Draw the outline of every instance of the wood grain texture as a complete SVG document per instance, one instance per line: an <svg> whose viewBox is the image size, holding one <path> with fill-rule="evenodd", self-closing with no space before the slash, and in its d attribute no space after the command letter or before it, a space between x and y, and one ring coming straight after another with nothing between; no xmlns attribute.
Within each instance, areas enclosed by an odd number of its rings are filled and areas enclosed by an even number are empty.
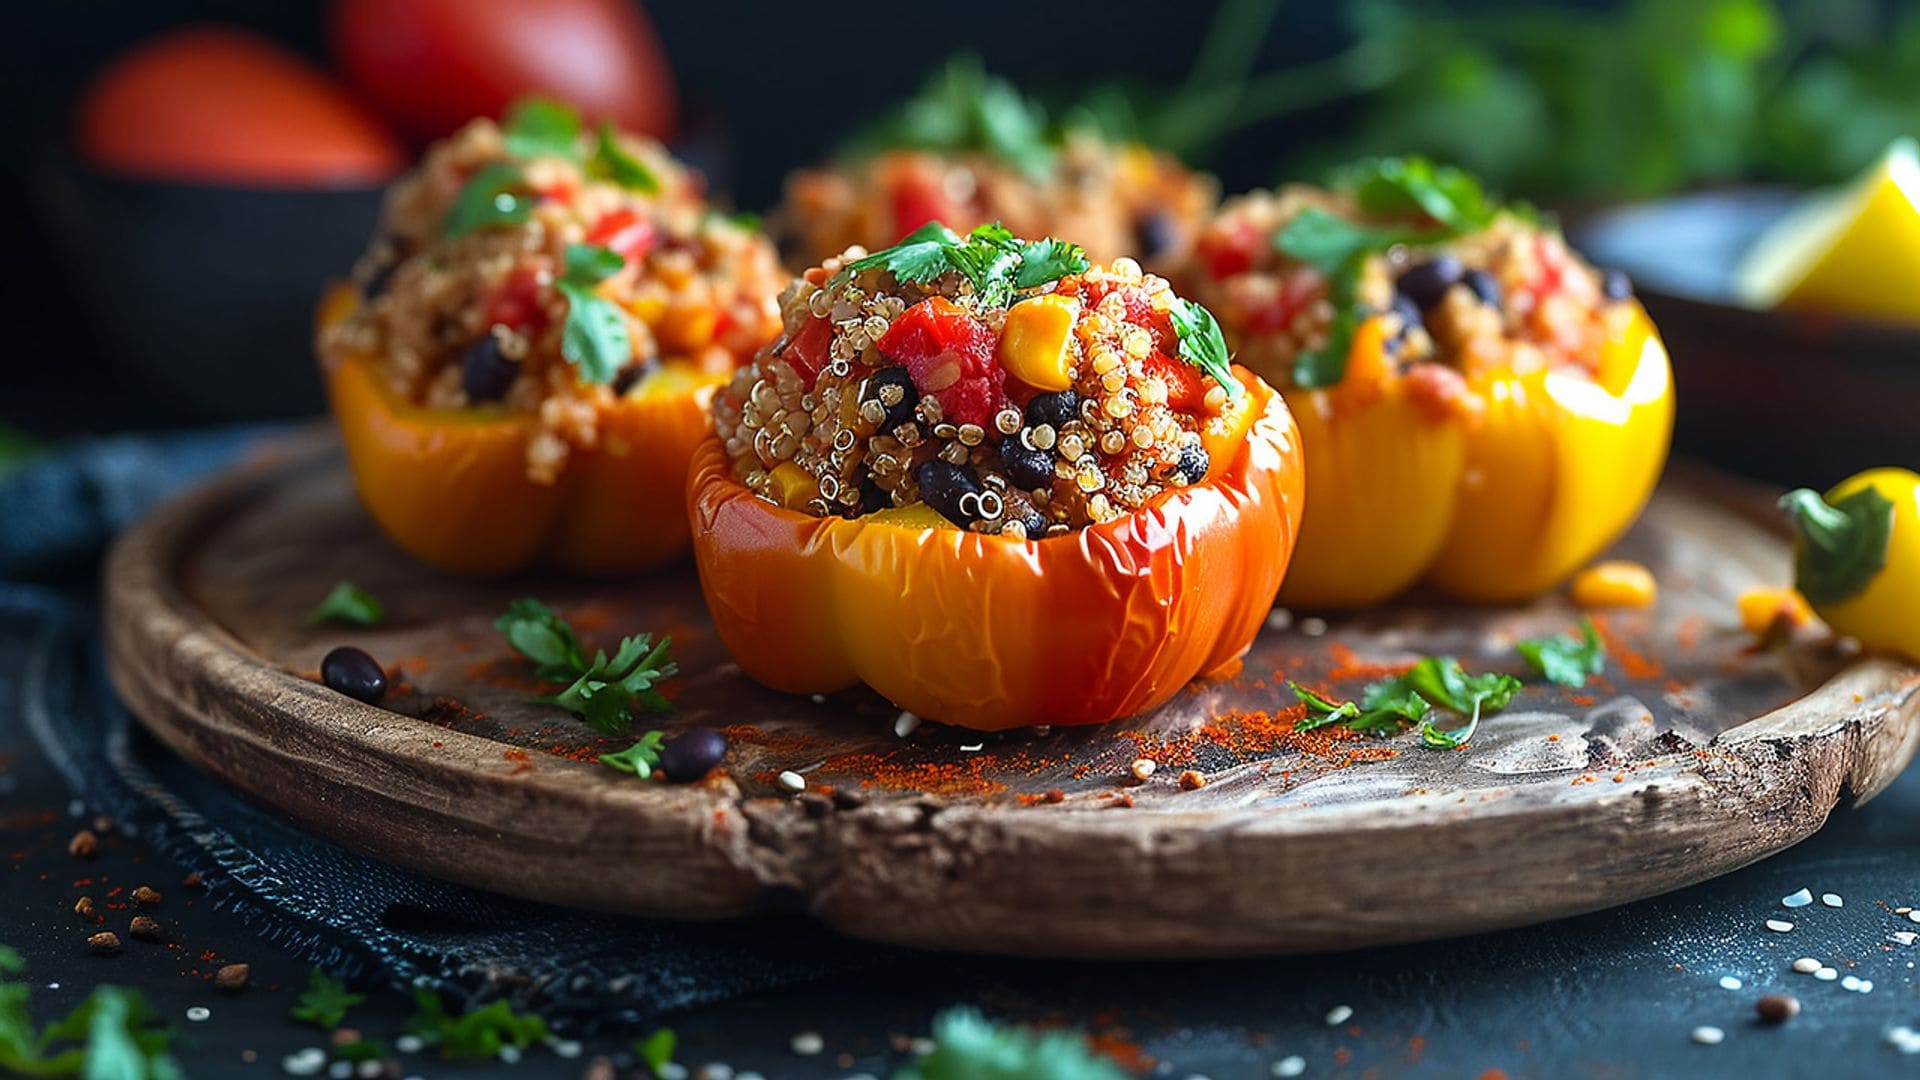
<svg viewBox="0 0 1920 1080"><path fill-rule="evenodd" d="M1876 794L1908 763L1920 738L1920 671L1890 660L1853 658L1819 642L1754 653L1732 622L1732 599L1744 588L1786 579L1787 550L1738 493L1698 478L1669 485L1619 550L1656 568L1664 589L1657 609L1607 618L1609 672L1581 694L1533 685L1460 752L1423 751L1411 735L1389 740L1290 735L1284 677L1349 693L1386 666L1429 652L1455 653L1471 668L1516 670L1512 640L1571 629L1576 616L1554 597L1526 609L1468 609L1423 602L1319 625L1276 616L1235 677L1194 685L1157 712L1107 727L986 736L925 725L904 740L892 732L896 711L865 691L810 702L758 688L729 663L705 620L688 564L625 585L549 580L470 583L425 572L385 544L363 518L331 442L303 438L164 508L120 540L106 567L106 644L113 680L142 723L184 757L332 840L429 874L539 900L644 915L713 920L796 906L853 935L914 945L1031 955L1183 956L1316 951L1453 935L1540 921L1650 896L1744 866L1810 835L1836 806ZM733 742L725 770L694 786L637 782L592 763L594 754L623 745L526 699L539 689L488 623L520 594L555 602L594 644L647 628L672 634L682 667L668 732L699 722L727 728ZM314 682L320 655L344 641L362 645L398 672L384 709L355 704ZM389 620L379 629L306 628L303 616L337 579L351 578L386 601ZM809 776L806 798L779 795L772 777L790 767ZM1145 754L1162 766L1145 785L1126 779L1128 762ZM1183 792L1176 776L1189 767L1207 775L1205 788Z"/></svg>

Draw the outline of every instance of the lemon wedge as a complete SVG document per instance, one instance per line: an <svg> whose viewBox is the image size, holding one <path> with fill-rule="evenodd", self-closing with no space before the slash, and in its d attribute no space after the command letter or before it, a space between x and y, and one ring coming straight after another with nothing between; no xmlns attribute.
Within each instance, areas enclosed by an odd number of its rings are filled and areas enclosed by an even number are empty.
<svg viewBox="0 0 1920 1080"><path fill-rule="evenodd" d="M1920 321L1920 146L1911 138L1895 139L1876 164L1844 188L1812 196L1769 228L1741 261L1734 280L1738 297L1752 306L1813 308L1904 321Z"/></svg>

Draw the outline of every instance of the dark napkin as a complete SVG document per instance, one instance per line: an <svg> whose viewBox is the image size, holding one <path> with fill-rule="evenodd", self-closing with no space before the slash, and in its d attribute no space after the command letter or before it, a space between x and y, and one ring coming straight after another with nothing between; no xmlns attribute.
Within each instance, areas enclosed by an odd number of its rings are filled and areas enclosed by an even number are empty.
<svg viewBox="0 0 1920 1080"><path fill-rule="evenodd" d="M98 644L95 578L101 553L112 536L164 498L223 464L240 458L269 430L231 429L189 435L92 441L30 463L0 481L0 742L35 742L82 800L207 881L211 902L281 948L358 982L437 986L472 1002L501 998L540 1011L562 1028L585 1032L603 1024L627 1025L671 1010L819 977L880 960L888 951L845 940L795 918L708 924L658 922L592 914L523 901L417 876L305 834L279 816L194 771L138 728L106 682Z"/></svg>

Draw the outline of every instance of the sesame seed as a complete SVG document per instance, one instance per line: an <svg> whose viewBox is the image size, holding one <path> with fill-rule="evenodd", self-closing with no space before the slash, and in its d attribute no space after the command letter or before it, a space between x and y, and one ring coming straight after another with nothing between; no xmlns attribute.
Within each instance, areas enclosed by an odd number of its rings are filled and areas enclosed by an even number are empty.
<svg viewBox="0 0 1920 1080"><path fill-rule="evenodd" d="M1325 1021L1328 1026L1335 1026L1345 1023L1354 1015L1354 1011L1350 1006L1342 1004L1336 1006L1326 1014Z"/></svg>
<svg viewBox="0 0 1920 1080"><path fill-rule="evenodd" d="M211 1015L210 1009L203 1006L194 1006L188 1008L185 1013L188 1021L201 1022L208 1020Z"/></svg>
<svg viewBox="0 0 1920 1080"><path fill-rule="evenodd" d="M327 1058L326 1052L316 1047L308 1047L282 1058L282 1069L289 1074L297 1076L315 1076L325 1067Z"/></svg>
<svg viewBox="0 0 1920 1080"><path fill-rule="evenodd" d="M1793 971L1805 974L1811 974L1820 970L1823 965L1816 959L1809 957L1803 957L1793 961L1791 966Z"/></svg>
<svg viewBox="0 0 1920 1080"><path fill-rule="evenodd" d="M1845 905L1843 898L1837 894L1828 892L1830 893L1823 893L1820 898L1823 905L1832 908L1841 908Z"/></svg>
<svg viewBox="0 0 1920 1080"><path fill-rule="evenodd" d="M824 705L827 701L827 697L823 694L816 693L809 696L811 701L814 705Z"/></svg>
<svg viewBox="0 0 1920 1080"><path fill-rule="evenodd" d="M903 710L896 718L893 729L897 737L904 738L911 734L921 723L921 719L912 712Z"/></svg>
<svg viewBox="0 0 1920 1080"><path fill-rule="evenodd" d="M1307 636L1316 637L1325 635L1328 630L1328 624L1324 619L1316 617L1309 617L1299 621L1300 631Z"/></svg>
<svg viewBox="0 0 1920 1080"><path fill-rule="evenodd" d="M555 1055L564 1059L574 1059L580 1057L583 1052L583 1044L579 1041L567 1039L559 1039L552 1042L550 1046Z"/></svg>
<svg viewBox="0 0 1920 1080"><path fill-rule="evenodd" d="M1720 978L1719 984L1723 989L1732 990L1739 990L1743 988L1743 982L1740 978L1729 975Z"/></svg>
<svg viewBox="0 0 1920 1080"><path fill-rule="evenodd" d="M1274 1077L1288 1078L1301 1076L1306 1070L1306 1061L1301 1055L1291 1055L1274 1062L1271 1068L1271 1072Z"/></svg>
<svg viewBox="0 0 1920 1080"><path fill-rule="evenodd" d="M1269 613L1266 623L1268 629L1278 632L1284 632L1291 628L1293 621L1293 616L1289 608L1276 608Z"/></svg>
<svg viewBox="0 0 1920 1080"><path fill-rule="evenodd" d="M1145 781L1153 775L1157 768L1157 762L1152 759L1142 757L1133 761L1130 767L1130 772L1135 779Z"/></svg>
<svg viewBox="0 0 1920 1080"><path fill-rule="evenodd" d="M1783 933L1792 931L1794 928L1794 923L1785 920L1769 919L1764 922L1765 928L1771 931Z"/></svg>
<svg viewBox="0 0 1920 1080"><path fill-rule="evenodd" d="M1803 888L1781 899L1782 906L1792 909L1804 907L1812 903L1813 897L1809 889Z"/></svg>
<svg viewBox="0 0 1920 1080"><path fill-rule="evenodd" d="M1849 973L1840 979L1840 984L1843 989L1851 991L1857 991L1861 984L1861 979Z"/></svg>
<svg viewBox="0 0 1920 1080"><path fill-rule="evenodd" d="M1890 934L1891 939L1897 943L1904 946L1912 946L1915 942L1916 938L1920 936L1913 932L1905 931L1895 931Z"/></svg>
<svg viewBox="0 0 1920 1080"><path fill-rule="evenodd" d="M1703 1025L1693 1029L1690 1036L1694 1042L1703 1045L1718 1045L1725 1039L1725 1032L1720 1028L1709 1025Z"/></svg>
<svg viewBox="0 0 1920 1080"><path fill-rule="evenodd" d="M782 789L790 793L797 793L806 789L808 781L800 774L792 770L783 770L778 774L777 783Z"/></svg>
<svg viewBox="0 0 1920 1080"><path fill-rule="evenodd" d="M1920 1052L1920 1034L1905 1025L1900 1025L1888 1031L1888 1041L1898 1049L1901 1053L1910 1055Z"/></svg>
<svg viewBox="0 0 1920 1080"><path fill-rule="evenodd" d="M424 1048L424 1040L416 1035L407 1034L396 1037L394 1044L395 1049L402 1053L416 1053Z"/></svg>
<svg viewBox="0 0 1920 1080"><path fill-rule="evenodd" d="M1920 910L1913 909L1909 909L1906 913L1908 920L1920 924Z"/></svg>
<svg viewBox="0 0 1920 1080"><path fill-rule="evenodd" d="M1813 973L1815 978L1824 981L1835 981L1839 976L1838 971L1834 968L1827 966L1823 966Z"/></svg>
<svg viewBox="0 0 1920 1080"><path fill-rule="evenodd" d="M812 1056L821 1053L824 1048L824 1039L819 1033L812 1031L803 1031L793 1036L790 1042L790 1047L793 1053L803 1056Z"/></svg>

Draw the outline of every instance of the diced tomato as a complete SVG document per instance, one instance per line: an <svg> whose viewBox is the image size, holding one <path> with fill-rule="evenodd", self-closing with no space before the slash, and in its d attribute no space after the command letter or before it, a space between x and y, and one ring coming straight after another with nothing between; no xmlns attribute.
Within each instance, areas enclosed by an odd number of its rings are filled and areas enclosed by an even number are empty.
<svg viewBox="0 0 1920 1080"><path fill-rule="evenodd" d="M1262 240L1258 231L1247 221L1234 222L1227 233L1211 232L1202 235L1198 243L1199 255L1210 277L1217 281L1251 269L1255 254Z"/></svg>
<svg viewBox="0 0 1920 1080"><path fill-rule="evenodd" d="M546 324L545 304L547 289L545 275L539 266L523 264L513 269L488 300L485 311L489 324L537 330Z"/></svg>
<svg viewBox="0 0 1920 1080"><path fill-rule="evenodd" d="M1325 282L1315 271L1303 268L1277 285L1269 301L1255 305L1247 312L1248 324L1247 329L1254 332L1269 333L1291 328L1306 308L1325 293Z"/></svg>
<svg viewBox="0 0 1920 1080"><path fill-rule="evenodd" d="M1197 414L1203 409L1207 386L1203 372L1193 365L1165 353L1156 351L1147 358L1143 365L1147 374L1159 376L1167 386L1168 397L1167 404L1173 411L1189 414Z"/></svg>
<svg viewBox="0 0 1920 1080"><path fill-rule="evenodd" d="M812 388L819 374L831 361L830 349L833 335L832 322L825 318L812 318L795 333L780 354L800 376L808 389Z"/></svg>
<svg viewBox="0 0 1920 1080"><path fill-rule="evenodd" d="M889 198L896 241L931 221L940 221L957 230L963 230L972 226L964 220L967 214L964 209L956 206L946 193L939 177L922 169L896 171L889 180Z"/></svg>
<svg viewBox="0 0 1920 1080"><path fill-rule="evenodd" d="M642 260L655 245L658 233L653 221L630 208L620 208L600 218L588 232L586 242L611 249L629 261Z"/></svg>
<svg viewBox="0 0 1920 1080"><path fill-rule="evenodd" d="M959 305L944 296L935 296L917 303L900 316L876 344L880 352L889 359L906 366L918 392L939 401L945 419L951 423L989 426L1006 399L1005 387L1006 373L995 357L996 339L991 331Z"/></svg>
<svg viewBox="0 0 1920 1080"><path fill-rule="evenodd" d="M1086 286L1082 294L1083 302L1089 307L1098 306L1107 296L1118 293L1122 305L1124 321L1149 330L1153 334L1156 347L1166 351L1175 347L1170 314L1155 308L1151 295L1142 287L1105 282Z"/></svg>

